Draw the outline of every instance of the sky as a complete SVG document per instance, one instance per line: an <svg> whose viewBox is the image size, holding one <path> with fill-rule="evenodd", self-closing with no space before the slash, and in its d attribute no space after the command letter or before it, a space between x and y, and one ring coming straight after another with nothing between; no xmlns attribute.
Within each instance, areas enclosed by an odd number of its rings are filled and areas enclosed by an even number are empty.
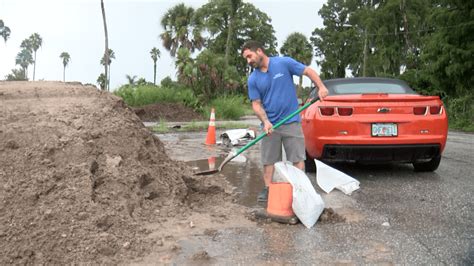
<svg viewBox="0 0 474 266"><path fill-rule="evenodd" d="M71 58L66 70L66 81L78 81L84 83L97 84L97 78L104 69L100 62L104 51L105 43L100 0L0 0L0 17L11 30L11 34L6 43L0 38L0 81L15 68L21 68L15 62L15 58L19 51L21 42L32 34L37 32L43 39L42 47L37 51L35 80L55 80L62 81L63 73L62 59L58 56L63 52L68 52ZM153 62L149 51L156 46L162 53L157 62L157 85L164 78L169 76L176 81L176 72L173 59L162 45L159 36L163 31L160 21L164 14L171 8L179 3L183 3L196 9L208 2L207 0L188 0L182 1L160 0L104 0L109 38L109 48L113 49L116 57L110 67L110 86L112 90L128 82L125 75L141 77L153 83ZM297 31L309 38L314 29L324 27L318 12L326 0L263 0L243 1L251 3L271 18L278 44L278 51L288 35ZM30 65L28 77L32 80L33 66ZM319 67L313 60L312 67L319 72ZM309 84L307 77L303 83Z"/></svg>

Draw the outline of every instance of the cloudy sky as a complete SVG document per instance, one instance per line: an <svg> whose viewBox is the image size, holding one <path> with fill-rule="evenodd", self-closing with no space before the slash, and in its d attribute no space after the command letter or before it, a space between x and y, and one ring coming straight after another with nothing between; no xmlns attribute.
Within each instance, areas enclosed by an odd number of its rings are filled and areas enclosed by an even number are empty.
<svg viewBox="0 0 474 266"><path fill-rule="evenodd" d="M71 60L66 70L66 80L96 84L97 77L103 70L103 66L99 63L104 51L104 39L100 0L0 0L0 17L11 30L11 35L6 43L0 38L0 81L15 68L15 59L22 41L34 33L39 33L43 40L42 46L37 52L36 80L62 80L63 65L59 55L63 52L69 52ZM149 81L153 81L153 62L149 53L153 46L161 50L161 56L157 63L157 84L166 76L176 79L174 63L158 37L163 30L160 21L165 12L176 4L183 2L188 6L198 8L209 1L205 0L187 0L183 1L159 0L104 0L109 36L109 47L114 50L116 59L111 63L111 89L127 83L126 75L142 77ZM315 27L322 27L322 20L317 13L326 0L255 0L250 2L271 17L278 42L278 50L289 34L296 31L303 33L309 38ZM31 80L33 67L29 66L29 76ZM313 63L312 67L319 71L319 66Z"/></svg>

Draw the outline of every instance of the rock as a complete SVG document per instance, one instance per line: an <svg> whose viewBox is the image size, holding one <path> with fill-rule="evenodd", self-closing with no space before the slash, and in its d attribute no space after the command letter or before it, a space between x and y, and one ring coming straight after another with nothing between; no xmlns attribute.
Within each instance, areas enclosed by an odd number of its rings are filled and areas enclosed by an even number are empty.
<svg viewBox="0 0 474 266"><path fill-rule="evenodd" d="M13 140L9 140L5 145L5 148L15 150L13 149L18 149L19 147L18 143L17 142Z"/></svg>
<svg viewBox="0 0 474 266"><path fill-rule="evenodd" d="M128 249L130 246L130 242L125 242L122 246L124 247L122 248Z"/></svg>

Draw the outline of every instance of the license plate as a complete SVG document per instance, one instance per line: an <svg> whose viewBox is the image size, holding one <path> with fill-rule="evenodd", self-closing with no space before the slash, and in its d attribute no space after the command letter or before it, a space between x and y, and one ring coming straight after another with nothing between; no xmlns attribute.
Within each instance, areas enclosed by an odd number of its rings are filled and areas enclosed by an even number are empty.
<svg viewBox="0 0 474 266"><path fill-rule="evenodd" d="M397 128L397 124L393 123L376 123L372 124L372 136L378 137L383 136L396 136L398 135Z"/></svg>

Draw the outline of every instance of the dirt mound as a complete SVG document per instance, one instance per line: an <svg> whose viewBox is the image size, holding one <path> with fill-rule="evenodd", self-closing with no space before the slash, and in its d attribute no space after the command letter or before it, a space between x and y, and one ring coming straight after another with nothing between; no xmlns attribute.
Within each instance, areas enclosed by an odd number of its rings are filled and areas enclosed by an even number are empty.
<svg viewBox="0 0 474 266"><path fill-rule="evenodd" d="M141 120L146 121L153 122L162 120L174 122L190 121L195 120L203 120L202 116L191 108L187 107L180 103L158 103L156 104L152 104L140 107L136 107L132 108L135 113L139 116Z"/></svg>
<svg viewBox="0 0 474 266"><path fill-rule="evenodd" d="M342 216L337 213L331 208L324 208L324 209L318 220L319 221L322 223L332 223L330 224L337 223L341 223L346 221L346 219Z"/></svg>
<svg viewBox="0 0 474 266"><path fill-rule="evenodd" d="M118 97L76 83L70 84L55 82L0 82L0 100L2 107L0 119L0 251L0 264L23 263L45 264L84 263L115 263L139 257L151 250L153 240L147 236L151 231L145 228L146 223L163 221L172 226L174 217L182 219L191 213L191 209L208 201L217 206L224 203L229 196L217 183L206 187L205 180L197 182L184 164L170 160L165 153L162 143L145 128L139 118ZM156 230L168 230L165 225Z"/></svg>

